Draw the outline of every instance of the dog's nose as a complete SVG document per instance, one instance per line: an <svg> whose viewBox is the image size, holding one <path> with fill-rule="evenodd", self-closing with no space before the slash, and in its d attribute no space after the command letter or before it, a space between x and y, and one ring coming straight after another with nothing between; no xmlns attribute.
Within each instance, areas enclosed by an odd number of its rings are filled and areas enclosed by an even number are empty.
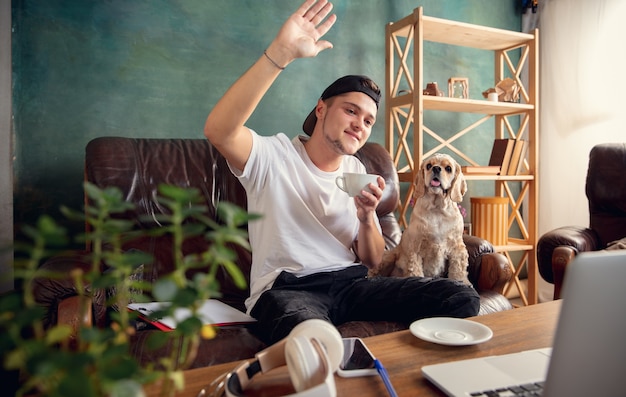
<svg viewBox="0 0 626 397"><path fill-rule="evenodd" d="M441 167L439 166L434 166L433 168L433 172L437 174L441 172Z"/></svg>

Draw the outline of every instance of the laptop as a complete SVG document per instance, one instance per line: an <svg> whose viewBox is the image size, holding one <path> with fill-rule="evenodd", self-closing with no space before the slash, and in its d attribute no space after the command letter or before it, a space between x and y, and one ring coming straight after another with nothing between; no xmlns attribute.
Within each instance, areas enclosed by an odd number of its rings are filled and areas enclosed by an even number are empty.
<svg viewBox="0 0 626 397"><path fill-rule="evenodd" d="M528 395L538 395L550 397L575 396L626 396L626 250L579 253L567 269L563 292L563 303L552 348L532 350L511 354L450 362L422 367L422 372L425 377L450 397L471 396L516 396L509 388L528 389ZM501 394L479 394L499 390Z"/></svg>

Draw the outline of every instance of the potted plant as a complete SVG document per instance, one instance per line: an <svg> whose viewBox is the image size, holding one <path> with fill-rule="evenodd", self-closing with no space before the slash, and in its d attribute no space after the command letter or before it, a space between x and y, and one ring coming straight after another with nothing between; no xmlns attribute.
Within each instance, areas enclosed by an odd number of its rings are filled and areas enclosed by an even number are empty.
<svg viewBox="0 0 626 397"><path fill-rule="evenodd" d="M228 244L236 244L249 249L245 224L256 217L229 203L220 203L217 208L221 224L206 216L206 209L197 190L164 185L159 187L159 201L169 209L169 214L158 219L162 227L146 230L136 230L132 222L114 217L132 208L117 188L100 189L86 182L84 188L90 204L81 213L63 207L63 212L69 219L85 221L88 231L74 239L89 245L91 269L71 271L70 276L75 284L82 313L88 315L96 291L107 289L117 291L105 302L111 313L111 326L103 329L81 324L75 328L61 323L44 330L42 322L43 310L35 301L32 291L33 280L37 277L69 277L65 274L46 273L37 268L42 260L68 244L72 239L64 228L48 216L41 216L35 226L24 227L23 232L30 241L15 243L15 275L22 287L0 297L0 347L3 369L20 374L18 395L75 396L143 396L143 384L162 381L163 395L170 395L183 386L183 371L193 360L201 338L212 338L216 332L211 326L203 325L197 314L198 307L207 299L219 296L219 286L216 280L217 267L224 266L237 285L246 288L245 278L234 262L235 256ZM155 300L172 303L154 316L170 315L178 308L190 308L193 315L180 323L173 332L152 333L151 345L156 348L166 343L173 343L172 355L143 367L129 354L130 338L136 330L132 325L138 315L125 309L130 301L143 302ZM151 284L132 277L138 268L153 259L147 253L135 251L125 252L122 248L125 241L144 235L160 235L167 233L172 236L175 270ZM211 242L205 252L183 255L182 245L186 238L200 235ZM191 280L185 276L190 269L196 270Z"/></svg>

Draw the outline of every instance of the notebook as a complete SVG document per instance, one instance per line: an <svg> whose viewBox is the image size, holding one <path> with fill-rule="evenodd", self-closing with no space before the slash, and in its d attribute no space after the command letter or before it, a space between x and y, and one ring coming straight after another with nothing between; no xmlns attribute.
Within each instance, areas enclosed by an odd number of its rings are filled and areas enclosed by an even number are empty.
<svg viewBox="0 0 626 397"><path fill-rule="evenodd" d="M255 322L255 319L231 306L216 299L207 299L198 310L197 316L206 324L210 324L217 327L244 324ZM165 331L171 331L175 329L178 323L183 321L191 316L191 310L187 308L180 308L176 309L172 317L165 317L155 320L149 318L153 313L166 308L169 303L165 302L148 302L146 303L134 303L128 304L128 309L134 311L138 311L139 317L152 324L159 329Z"/></svg>
<svg viewBox="0 0 626 397"><path fill-rule="evenodd" d="M475 396L479 392L502 389L511 386L522 386L530 388L543 386L543 397L580 396L626 396L626 250L580 253L568 267L564 284L562 307L552 348L525 351L518 353L452 362L421 367L423 375L449 396Z"/></svg>

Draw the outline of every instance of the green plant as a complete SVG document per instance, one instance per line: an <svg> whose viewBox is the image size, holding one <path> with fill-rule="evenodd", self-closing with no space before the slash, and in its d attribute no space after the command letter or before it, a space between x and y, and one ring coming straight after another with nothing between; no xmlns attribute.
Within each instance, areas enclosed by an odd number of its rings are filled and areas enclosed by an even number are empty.
<svg viewBox="0 0 626 397"><path fill-rule="evenodd" d="M15 244L16 259L15 276L21 280L21 288L0 298L0 332L3 336L0 342L4 370L19 370L21 381L17 395L30 394L52 396L143 396L142 385L150 382L161 381L164 396L183 386L182 372L193 360L201 337L211 338L216 330L202 324L195 311L204 300L219 296L219 285L215 278L218 267L223 266L239 287L246 288L245 278L234 262L236 258L229 245L234 244L249 248L244 225L257 217L229 203L220 203L217 208L220 223L208 218L198 190L165 185L159 186L159 200L170 212L157 218L161 226L146 230L137 230L132 222L114 216L133 208L116 188L100 189L86 182L84 187L90 203L83 213L64 208L63 212L68 218L85 221L89 230L75 239L90 245L90 269L76 269L70 273L80 300L81 311L87 314L97 290L115 290L106 303L111 313L111 326L103 329L82 325L76 331L68 324L58 324L45 330L42 323L43 311L36 303L31 289L34 277L67 278L68 274L55 274L37 269L41 261L66 245L71 240L66 230L48 216L42 216L34 227L25 227L23 231L30 241ZM154 316L168 315L178 308L190 308L193 314L172 332L152 333L151 345L156 348L166 343L172 343L172 355L143 368L129 354L130 338L135 331L132 323L137 315L125 309L130 300L138 302L154 300L171 302L171 306ZM171 234L173 244L175 270L151 284L130 277L139 267L152 262L152 258L144 252L124 251L125 242L146 234L154 235ZM183 240L195 236L203 236L210 243L206 251L184 256L182 249ZM196 271L190 280L186 275L191 268Z"/></svg>

